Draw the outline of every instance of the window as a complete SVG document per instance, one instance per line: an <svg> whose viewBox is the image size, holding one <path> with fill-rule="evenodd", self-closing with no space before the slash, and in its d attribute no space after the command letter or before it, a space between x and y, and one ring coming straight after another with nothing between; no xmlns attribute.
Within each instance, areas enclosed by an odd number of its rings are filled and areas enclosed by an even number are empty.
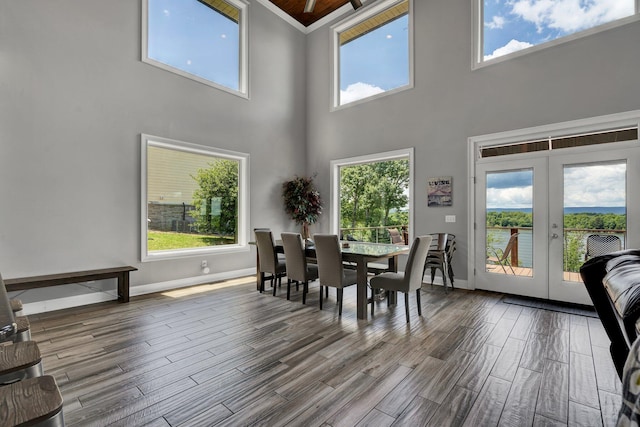
<svg viewBox="0 0 640 427"><path fill-rule="evenodd" d="M143 134L141 138L142 146L142 168L141 187L142 201L141 236L142 260L162 259L216 252L237 250L248 247L246 236L248 188L248 155L151 136Z"/></svg>
<svg viewBox="0 0 640 427"><path fill-rule="evenodd" d="M361 100L393 93L413 86L412 57L412 26L410 16L410 0L382 0L362 10L362 12L332 28L333 46L333 109Z"/></svg>
<svg viewBox="0 0 640 427"><path fill-rule="evenodd" d="M142 53L144 62L223 90L247 97L247 51L246 4L238 0L143 0L143 44Z"/></svg>
<svg viewBox="0 0 640 427"><path fill-rule="evenodd" d="M638 13L637 0L592 0L588 1L566 0L476 0L476 27L475 32L479 37L479 41L476 45L477 51L476 64L514 56L516 52L534 50L537 45L541 48L628 22L639 17L633 15Z"/></svg>
<svg viewBox="0 0 640 427"><path fill-rule="evenodd" d="M412 234L413 205L412 200L413 176L413 149L407 149L373 155L333 161L331 165L332 175L331 209L332 215L332 231L340 235L342 239L387 243L391 242L390 229L401 230L406 243Z"/></svg>

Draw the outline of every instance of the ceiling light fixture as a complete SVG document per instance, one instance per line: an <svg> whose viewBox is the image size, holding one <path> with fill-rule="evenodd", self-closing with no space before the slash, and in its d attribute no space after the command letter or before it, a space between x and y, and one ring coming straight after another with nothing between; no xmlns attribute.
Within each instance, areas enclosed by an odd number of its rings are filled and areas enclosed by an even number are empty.
<svg viewBox="0 0 640 427"><path fill-rule="evenodd" d="M304 13L309 13L313 12L314 7L316 2L316 0L306 0L305 8L304 9Z"/></svg>

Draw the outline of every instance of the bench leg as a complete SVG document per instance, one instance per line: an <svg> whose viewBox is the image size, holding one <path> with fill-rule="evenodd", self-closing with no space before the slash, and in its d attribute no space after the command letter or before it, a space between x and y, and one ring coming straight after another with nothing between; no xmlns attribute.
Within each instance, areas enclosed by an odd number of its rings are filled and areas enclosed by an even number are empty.
<svg viewBox="0 0 640 427"><path fill-rule="evenodd" d="M129 272L125 272L121 274L117 277L118 285L118 301L124 303L129 302L129 291L130 287L129 280Z"/></svg>

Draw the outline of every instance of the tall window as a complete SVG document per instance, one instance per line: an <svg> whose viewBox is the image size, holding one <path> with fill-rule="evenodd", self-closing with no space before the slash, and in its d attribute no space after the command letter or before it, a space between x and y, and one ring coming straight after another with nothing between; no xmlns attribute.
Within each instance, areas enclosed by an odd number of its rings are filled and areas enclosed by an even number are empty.
<svg viewBox="0 0 640 427"><path fill-rule="evenodd" d="M233 250L246 245L246 212L248 155L225 151L142 134L142 260L176 257L212 252Z"/></svg>
<svg viewBox="0 0 640 427"><path fill-rule="evenodd" d="M360 100L396 92L412 86L412 42L409 0L382 0L349 19L332 28L334 43L334 97L333 104L334 108Z"/></svg>
<svg viewBox="0 0 640 427"><path fill-rule="evenodd" d="M340 160L332 162L333 189L332 194L332 228L345 240L353 240L386 243L391 243L390 229L402 230L407 243L412 230L412 179L413 149L408 149L368 156Z"/></svg>
<svg viewBox="0 0 640 427"><path fill-rule="evenodd" d="M477 62L480 63L505 57L516 52L536 46L556 44L572 35L578 36L627 22L626 18L638 13L637 0L592 0L588 1L566 0L476 0L476 6L478 10L476 22L476 32L479 36Z"/></svg>
<svg viewBox="0 0 640 427"><path fill-rule="evenodd" d="M202 83L244 96L247 95L247 83L246 12L246 4L236 0L143 0L143 61Z"/></svg>

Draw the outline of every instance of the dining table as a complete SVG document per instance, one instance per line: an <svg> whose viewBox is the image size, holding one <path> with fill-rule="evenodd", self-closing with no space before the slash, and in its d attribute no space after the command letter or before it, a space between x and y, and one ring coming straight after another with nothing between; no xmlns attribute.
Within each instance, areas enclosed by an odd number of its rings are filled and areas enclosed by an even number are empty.
<svg viewBox="0 0 640 427"><path fill-rule="evenodd" d="M370 299L367 295L368 281L368 275L370 271L380 272L385 271L397 272L398 264L398 256L409 252L409 245L364 242L360 241L341 241L341 246L342 260L346 264L346 268L355 268L357 272L357 319L367 319L367 305ZM315 248L312 241L306 241L305 246L305 254L307 258L312 259L316 258ZM280 253L284 253L282 241L278 240L275 243L276 252ZM380 263L381 261L386 263L382 269L374 267L370 267L368 263ZM259 262L257 262L257 272L258 282L260 279ZM391 298L395 298L394 292Z"/></svg>

